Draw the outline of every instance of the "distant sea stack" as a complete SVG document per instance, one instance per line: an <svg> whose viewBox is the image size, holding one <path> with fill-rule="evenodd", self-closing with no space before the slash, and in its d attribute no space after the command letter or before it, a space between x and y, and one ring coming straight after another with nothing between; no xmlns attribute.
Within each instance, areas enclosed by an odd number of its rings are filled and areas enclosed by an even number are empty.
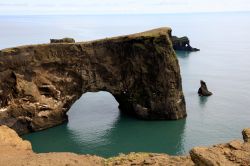
<svg viewBox="0 0 250 166"><path fill-rule="evenodd" d="M200 49L194 48L190 46L190 42L188 38L188 37L185 36L183 37L172 36L171 40L172 40L174 50L181 51L200 51Z"/></svg>
<svg viewBox="0 0 250 166"><path fill-rule="evenodd" d="M199 96L211 96L212 94L213 93L209 91L205 82L206 81L200 80L200 89L199 87L198 92Z"/></svg>
<svg viewBox="0 0 250 166"><path fill-rule="evenodd" d="M68 120L66 113L75 101L81 97L81 95L87 92L108 91L113 95L119 104L119 108L125 112L142 119L153 120L176 120L186 117L186 110L185 101L182 89L182 85L179 64L172 46L170 28L160 28L146 32L94 41L76 43L71 39L63 39L55 40L50 44L31 45L11 48L0 51L0 123L8 126L15 130L20 134L46 129L62 123Z"/></svg>

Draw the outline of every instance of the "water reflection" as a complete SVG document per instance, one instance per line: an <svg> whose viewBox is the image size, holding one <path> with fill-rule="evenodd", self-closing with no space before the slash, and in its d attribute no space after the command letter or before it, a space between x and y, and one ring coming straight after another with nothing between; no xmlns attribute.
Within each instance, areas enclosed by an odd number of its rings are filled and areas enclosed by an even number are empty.
<svg viewBox="0 0 250 166"><path fill-rule="evenodd" d="M80 153L81 151L81 147L79 146L79 142L75 141L72 137L76 137L75 132L73 132L67 128L67 124L62 124L64 125L57 126L46 130L33 133L26 135L23 136L23 138L28 140L31 141L32 145L32 149L36 152L71 152Z"/></svg>
<svg viewBox="0 0 250 166"><path fill-rule="evenodd" d="M145 121L136 119L120 113L117 102L111 94L106 92L100 92L96 93L88 93L83 95L73 106L69 112L69 123L40 132L34 133L24 136L27 139L31 140L33 145L33 149L37 152L67 151L85 154L94 154L104 156L113 156L120 153L137 152L153 152L173 154L183 154L184 150L183 146L184 134L186 119L175 121Z"/></svg>
<svg viewBox="0 0 250 166"><path fill-rule="evenodd" d="M192 52L188 51L175 51L177 55L178 59L179 58L187 59Z"/></svg>
<svg viewBox="0 0 250 166"><path fill-rule="evenodd" d="M185 126L185 119L177 121L146 121L138 120L122 114L112 129L104 138L110 140L113 154L117 154L121 151L127 153L132 151L137 152L143 151L144 152L159 152L171 154L180 154L184 153L183 143L183 139ZM103 155L108 155L107 153Z"/></svg>
<svg viewBox="0 0 250 166"><path fill-rule="evenodd" d="M92 147L101 146L107 144L108 139L107 141L101 137L107 133L113 127L115 122L119 119L119 111L117 102L111 94L107 92L99 92L95 93L86 93L73 105L68 113L69 119L69 123L67 124L68 130L74 133L78 137L71 137L78 142L83 142L86 146Z"/></svg>
<svg viewBox="0 0 250 166"><path fill-rule="evenodd" d="M201 107L205 107L206 102L207 104L208 98L209 97L204 96L199 96L199 103Z"/></svg>

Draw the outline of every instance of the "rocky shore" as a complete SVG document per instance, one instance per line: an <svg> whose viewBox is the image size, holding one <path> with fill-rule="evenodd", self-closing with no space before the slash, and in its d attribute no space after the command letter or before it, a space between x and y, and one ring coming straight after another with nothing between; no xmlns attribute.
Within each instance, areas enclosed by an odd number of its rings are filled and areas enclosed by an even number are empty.
<svg viewBox="0 0 250 166"><path fill-rule="evenodd" d="M32 147L30 142L21 139L15 131L11 129L6 126L0 126L0 166L27 166L25 165L33 166L94 166L92 165L100 166L111 166L115 165L126 166L133 165L137 166L148 165L154 165L158 166L162 165L177 166L181 165L184 166L195 166L193 165L202 166L246 166L250 165L250 128L244 129L242 133L244 137L245 143L241 140L235 140L228 143L220 144L209 147L195 147L190 151L189 155L183 156L171 156L166 154L146 153L140 153L120 154L119 156L106 159L98 156L90 155L79 155L79 154L60 152L62 153L36 153L32 151Z"/></svg>

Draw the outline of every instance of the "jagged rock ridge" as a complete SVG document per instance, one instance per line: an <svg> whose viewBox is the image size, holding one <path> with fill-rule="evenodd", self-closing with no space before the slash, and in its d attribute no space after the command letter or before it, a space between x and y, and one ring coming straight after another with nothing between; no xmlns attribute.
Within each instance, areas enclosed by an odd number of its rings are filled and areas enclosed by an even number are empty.
<svg viewBox="0 0 250 166"><path fill-rule="evenodd" d="M185 102L182 90L180 71L177 59L171 43L171 28L161 28L141 33L89 42L73 43L56 43L24 46L6 49L0 51L0 124L4 124L12 128L21 134L44 129L60 124L67 120L67 112L75 101L85 92L106 91L110 92L118 102L121 110L143 119L180 119L186 116Z"/></svg>

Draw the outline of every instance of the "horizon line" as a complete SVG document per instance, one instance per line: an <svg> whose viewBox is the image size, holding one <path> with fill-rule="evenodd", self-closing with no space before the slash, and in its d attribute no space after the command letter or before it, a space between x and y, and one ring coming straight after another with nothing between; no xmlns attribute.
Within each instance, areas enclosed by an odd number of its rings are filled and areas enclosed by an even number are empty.
<svg viewBox="0 0 250 166"><path fill-rule="evenodd" d="M74 14L68 13L47 13L49 14L44 13L20 14L21 13L9 14L11 13L5 14L0 14L0 16L99 16L104 15L102 16L109 15L172 15L181 14L179 15L188 14L214 14L231 13L250 13L250 10L245 10L247 11L214 11L206 12L178 12L160 13L95 13L97 14L91 13L72 13Z"/></svg>

